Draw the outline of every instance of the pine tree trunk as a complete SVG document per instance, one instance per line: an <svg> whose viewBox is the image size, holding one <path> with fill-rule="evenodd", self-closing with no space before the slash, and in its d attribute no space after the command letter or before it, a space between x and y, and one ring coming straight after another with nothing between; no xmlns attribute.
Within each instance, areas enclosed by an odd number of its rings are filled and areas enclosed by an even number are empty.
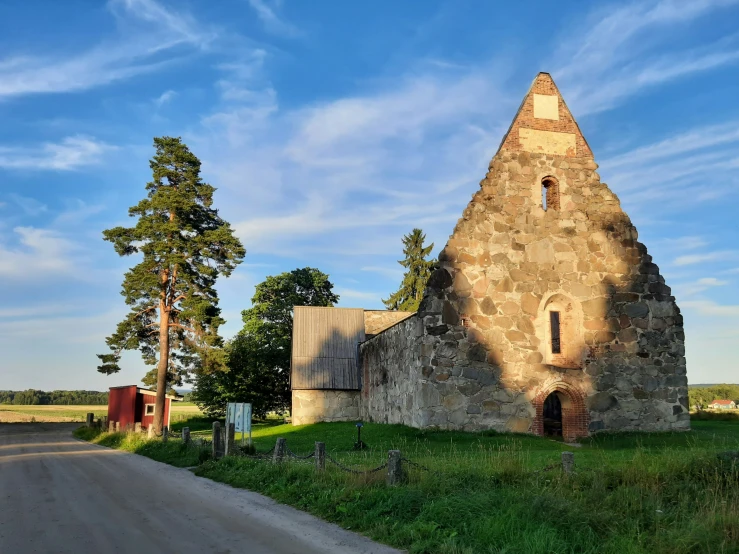
<svg viewBox="0 0 739 554"><path fill-rule="evenodd" d="M155 405L154 422L155 432L159 435L163 433L167 376L168 363L169 353L169 313L166 309L163 299L160 303L159 315L160 313L160 353L157 374L157 384Z"/></svg>

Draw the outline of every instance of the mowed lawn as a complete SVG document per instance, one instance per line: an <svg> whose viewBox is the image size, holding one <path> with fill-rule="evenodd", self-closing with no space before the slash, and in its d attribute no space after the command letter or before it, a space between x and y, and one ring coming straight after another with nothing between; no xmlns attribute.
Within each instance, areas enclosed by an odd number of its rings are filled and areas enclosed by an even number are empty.
<svg viewBox="0 0 739 554"><path fill-rule="evenodd" d="M91 412L95 414L95 418L101 418L107 415L107 406L95 405L0 405L0 423L32 422L84 422L87 413ZM172 408L171 422L199 416L203 413L195 404L182 402L174 402Z"/></svg>

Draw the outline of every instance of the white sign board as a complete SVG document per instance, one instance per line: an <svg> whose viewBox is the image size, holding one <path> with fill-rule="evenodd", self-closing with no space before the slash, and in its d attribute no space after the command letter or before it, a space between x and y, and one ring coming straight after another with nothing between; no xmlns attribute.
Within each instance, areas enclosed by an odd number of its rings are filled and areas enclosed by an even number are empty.
<svg viewBox="0 0 739 554"><path fill-rule="evenodd" d="M248 434L248 444L251 445L251 439L252 405L249 403L228 403L227 408L226 429L229 429L229 424L234 422L236 434L241 434L241 443L243 444Z"/></svg>

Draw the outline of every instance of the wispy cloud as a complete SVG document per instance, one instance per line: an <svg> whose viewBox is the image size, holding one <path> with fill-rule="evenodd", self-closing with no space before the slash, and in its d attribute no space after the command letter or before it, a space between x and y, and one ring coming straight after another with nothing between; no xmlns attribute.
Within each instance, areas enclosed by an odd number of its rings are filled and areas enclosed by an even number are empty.
<svg viewBox="0 0 739 554"><path fill-rule="evenodd" d="M336 291L342 301L348 300L352 300L368 302L378 302L382 298L382 294L346 288L338 288Z"/></svg>
<svg viewBox="0 0 739 554"><path fill-rule="evenodd" d="M555 60L561 60L555 73L564 86L568 102L581 115L609 109L625 98L653 86L695 73L739 62L739 48L733 37L726 37L711 44L698 47L683 46L675 38L685 26L710 13L736 4L736 0L698 0L687 2L676 0L635 1L614 10L612 4L602 7L587 20L579 23L578 28L569 28L563 35ZM665 56L658 48L668 42L672 51ZM586 29L581 40L572 40L582 29ZM597 86L607 81L609 86Z"/></svg>
<svg viewBox="0 0 739 554"><path fill-rule="evenodd" d="M638 209L655 201L668 208L684 208L731 195L739 182L736 171L739 167L739 133L737 129L739 122L733 121L720 124L710 124L690 129L666 139L660 139L651 144L642 145L605 160L601 164L601 173L627 201ZM706 175L712 176L707 181Z"/></svg>
<svg viewBox="0 0 739 554"><path fill-rule="evenodd" d="M483 173L504 127L499 116L510 107L494 83L495 79L476 71L455 71L416 75L394 80L372 91L296 109L282 110L270 84L255 88L261 77L228 78L240 94L222 94L223 107L201 121L207 133L194 138L204 147L204 166L215 173L222 192L245 206L232 220L240 237L256 251L294 255L318 249L325 253L378 251L393 252L403 233L418 224L428 232L431 241L445 236L468 200L458 195L459 188L475 183ZM429 194L435 195L433 205L427 201ZM248 200L241 197L248 190Z"/></svg>
<svg viewBox="0 0 739 554"><path fill-rule="evenodd" d="M678 296L682 299L689 298L706 291L718 287L722 287L728 285L730 281L723 280L713 277L704 277L692 282L679 284L674 287L675 293Z"/></svg>
<svg viewBox="0 0 739 554"><path fill-rule="evenodd" d="M279 0L248 0L249 5L254 9L258 17L261 21L267 31L275 35L293 38L301 34L298 28L279 16L277 12L281 7L282 2Z"/></svg>
<svg viewBox="0 0 739 554"><path fill-rule="evenodd" d="M105 206L100 204L91 204L79 199L72 199L67 202L67 208L56 217L54 221L55 225L79 224L88 218L101 212L105 209Z"/></svg>
<svg viewBox="0 0 739 554"><path fill-rule="evenodd" d="M160 107L169 102L177 96L177 92L173 90L167 90L154 100L154 104L158 107Z"/></svg>
<svg viewBox="0 0 739 554"><path fill-rule="evenodd" d="M679 303L681 307L695 310L699 313L704 315L719 316L739 316L739 305L724 305L708 300L690 300Z"/></svg>
<svg viewBox="0 0 739 554"><path fill-rule="evenodd" d="M17 54L0 59L0 98L29 94L70 92L84 90L155 70L184 53L179 47L204 48L215 38L215 32L203 29L190 15L167 8L154 0L112 0L108 6L118 18L125 21L124 30L116 39L100 43L84 51L65 55L54 53L44 56Z"/></svg>
<svg viewBox="0 0 739 554"><path fill-rule="evenodd" d="M40 215L48 210L47 206L36 199L16 194L9 194L12 200L23 212L26 215L34 217Z"/></svg>
<svg viewBox="0 0 739 554"><path fill-rule="evenodd" d="M678 266L684 266L713 261L731 259L737 256L737 251L716 251L714 252L710 252L699 254L691 254L679 256L673 261L673 265Z"/></svg>
<svg viewBox="0 0 739 554"><path fill-rule="evenodd" d="M12 229L18 241L16 246L0 243L0 279L6 280L43 281L57 278L61 275L74 275L82 269L77 262L78 246L55 231L27 226L20 226Z"/></svg>
<svg viewBox="0 0 739 554"><path fill-rule="evenodd" d="M360 271L367 272L377 273L382 275L390 279L400 281L404 275L404 271L400 268L395 269L395 268L383 266L366 266L360 268Z"/></svg>
<svg viewBox="0 0 739 554"><path fill-rule="evenodd" d="M92 137L78 136L65 137L60 143L45 143L38 147L14 147L0 146L0 168L10 169L43 170L74 170L89 165L100 163L105 153L115 148Z"/></svg>

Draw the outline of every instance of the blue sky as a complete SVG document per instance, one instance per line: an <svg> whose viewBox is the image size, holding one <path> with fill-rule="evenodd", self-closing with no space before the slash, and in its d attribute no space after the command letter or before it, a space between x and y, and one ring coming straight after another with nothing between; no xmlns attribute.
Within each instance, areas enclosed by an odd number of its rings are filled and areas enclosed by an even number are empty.
<svg viewBox="0 0 739 554"><path fill-rule="evenodd" d="M126 310L119 292L123 273L135 260L118 258L100 231L129 221L126 209L143 197L154 135L181 136L203 163L204 179L217 187L216 206L234 226L248 251L246 260L230 279L219 282L226 338L241 328L240 311L248 306L255 285L267 275L310 265L330 274L344 306L377 308L400 280L401 236L418 225L440 250L482 177L536 72L550 71L601 165L600 176L620 198L678 300L685 317L690 382L739 382L735 351L739 341L739 228L736 197L739 181L739 2L730 0L607 2L372 1L222 0L217 1L113 0L109 2L4 0L0 10L0 389L104 388L138 382L145 370L137 352L124 356L122 373L108 378L95 372L96 355Z"/></svg>

